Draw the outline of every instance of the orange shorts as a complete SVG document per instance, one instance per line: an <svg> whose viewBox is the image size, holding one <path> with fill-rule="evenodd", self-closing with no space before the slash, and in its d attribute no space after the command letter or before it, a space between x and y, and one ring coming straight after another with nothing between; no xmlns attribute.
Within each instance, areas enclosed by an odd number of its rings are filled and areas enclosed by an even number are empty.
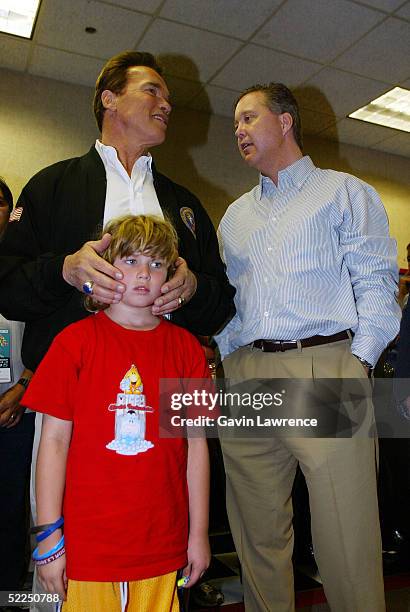
<svg viewBox="0 0 410 612"><path fill-rule="evenodd" d="M176 572L172 572L162 576L141 580L126 582L93 582L68 580L67 600L62 604L62 612L103 612L133 612L180 612L177 593L176 580Z"/></svg>

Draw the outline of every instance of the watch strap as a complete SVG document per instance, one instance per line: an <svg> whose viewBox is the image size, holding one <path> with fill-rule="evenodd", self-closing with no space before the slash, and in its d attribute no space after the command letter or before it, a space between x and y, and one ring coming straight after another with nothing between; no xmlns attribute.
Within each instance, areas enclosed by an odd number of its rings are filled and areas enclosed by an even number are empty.
<svg viewBox="0 0 410 612"><path fill-rule="evenodd" d="M366 367L370 370L373 370L374 368L374 366L364 359L354 354L353 354L359 361L362 365Z"/></svg>
<svg viewBox="0 0 410 612"><path fill-rule="evenodd" d="M22 377L16 382L21 385L27 390L28 387L31 379Z"/></svg>

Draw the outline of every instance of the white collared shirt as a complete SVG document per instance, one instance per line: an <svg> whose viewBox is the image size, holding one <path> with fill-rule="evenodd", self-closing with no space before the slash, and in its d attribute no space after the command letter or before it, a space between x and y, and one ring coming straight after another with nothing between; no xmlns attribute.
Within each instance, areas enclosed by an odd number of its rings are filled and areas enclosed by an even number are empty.
<svg viewBox="0 0 410 612"><path fill-rule="evenodd" d="M107 185L104 215L104 225L113 218L129 214L152 214L164 218L153 183L152 164L152 158L150 154L142 156L135 161L130 178L118 157L116 149L97 140L95 146L104 164L107 180Z"/></svg>

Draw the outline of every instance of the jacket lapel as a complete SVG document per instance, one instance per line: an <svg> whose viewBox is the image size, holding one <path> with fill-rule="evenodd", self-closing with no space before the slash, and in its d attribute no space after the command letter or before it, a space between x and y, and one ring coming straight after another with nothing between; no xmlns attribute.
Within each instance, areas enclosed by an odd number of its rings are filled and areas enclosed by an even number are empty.
<svg viewBox="0 0 410 612"><path fill-rule="evenodd" d="M154 187L162 210L165 216L173 223L174 227L178 227L179 223L178 213L179 209L178 201L174 190L172 187L172 183L157 171L153 161L152 166Z"/></svg>

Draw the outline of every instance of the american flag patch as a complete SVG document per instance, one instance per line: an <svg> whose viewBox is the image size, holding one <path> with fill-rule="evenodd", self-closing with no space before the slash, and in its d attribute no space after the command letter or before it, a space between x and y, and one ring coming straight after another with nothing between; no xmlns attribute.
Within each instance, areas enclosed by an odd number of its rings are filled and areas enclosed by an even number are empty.
<svg viewBox="0 0 410 612"><path fill-rule="evenodd" d="M9 222L18 221L19 221L23 212L23 207L15 207L10 215Z"/></svg>

